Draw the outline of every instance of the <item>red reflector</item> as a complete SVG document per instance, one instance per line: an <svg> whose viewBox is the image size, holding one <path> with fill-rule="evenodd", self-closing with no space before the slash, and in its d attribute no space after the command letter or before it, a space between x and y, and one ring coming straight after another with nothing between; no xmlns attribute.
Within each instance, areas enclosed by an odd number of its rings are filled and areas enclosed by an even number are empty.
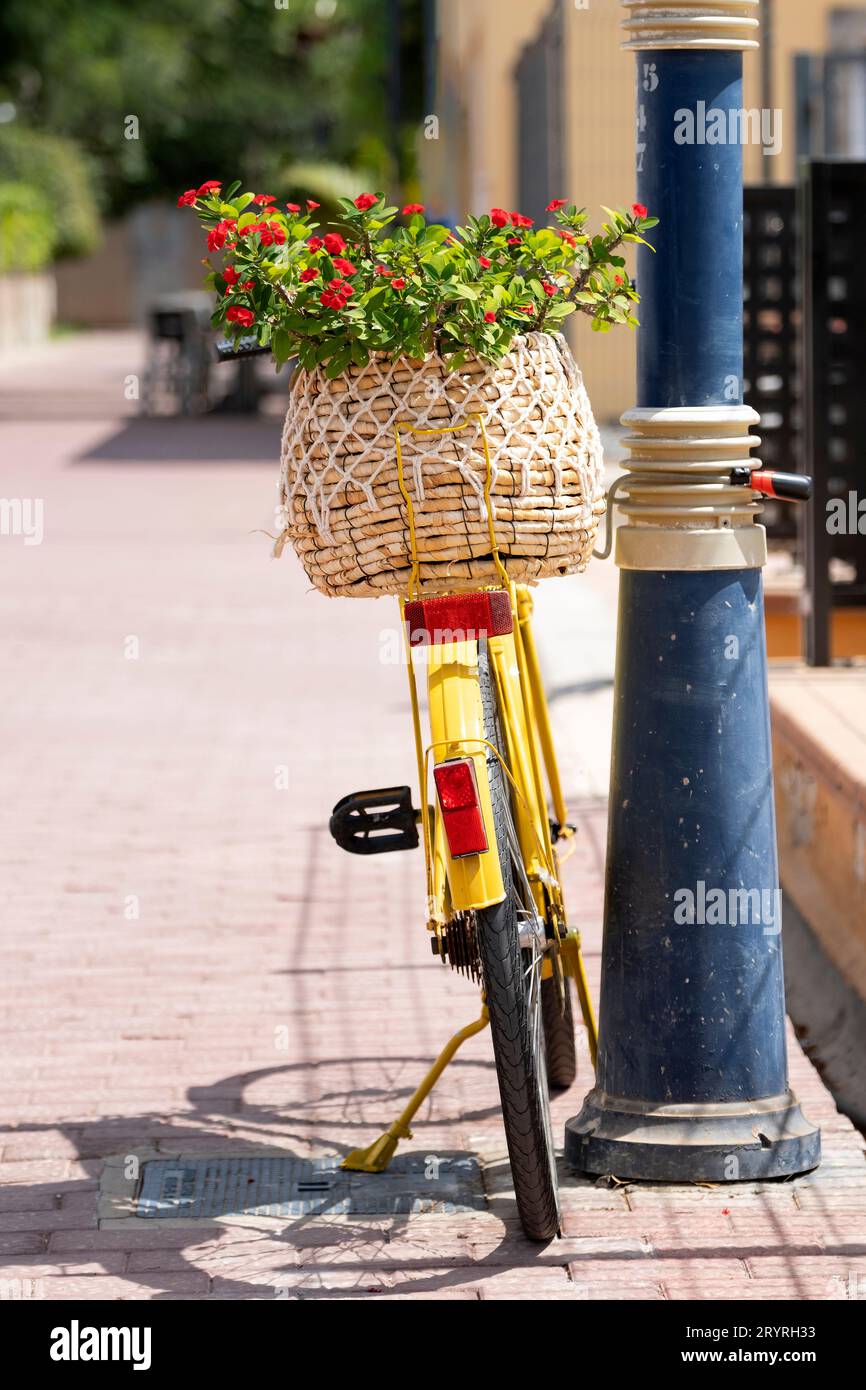
<svg viewBox="0 0 866 1390"><path fill-rule="evenodd" d="M478 797L472 760L467 758L444 763L435 767L434 774L441 806L444 811L464 809L478 804Z"/></svg>
<svg viewBox="0 0 866 1390"><path fill-rule="evenodd" d="M481 811L473 761L469 758L449 760L434 767L434 775L445 832L452 859L488 851L488 840Z"/></svg>
<svg viewBox="0 0 866 1390"><path fill-rule="evenodd" d="M761 493L772 498L776 497L773 474L769 473L764 473L757 471L752 473L750 483L752 491Z"/></svg>
<svg viewBox="0 0 866 1390"><path fill-rule="evenodd" d="M409 637L411 645L441 644L445 642L478 640L484 637L505 635L511 633L513 629L510 596L506 590L473 592L410 602L405 605L405 617L409 630Z"/></svg>

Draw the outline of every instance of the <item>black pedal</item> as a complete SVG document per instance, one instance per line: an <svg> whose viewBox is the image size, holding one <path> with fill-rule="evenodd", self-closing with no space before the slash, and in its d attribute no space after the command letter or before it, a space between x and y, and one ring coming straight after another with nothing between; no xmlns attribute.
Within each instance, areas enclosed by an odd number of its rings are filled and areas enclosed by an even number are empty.
<svg viewBox="0 0 866 1390"><path fill-rule="evenodd" d="M419 843L416 814L411 801L411 789L407 786L353 793L342 798L333 809L329 825L331 835L339 846L351 853L366 855L385 853L416 848Z"/></svg>

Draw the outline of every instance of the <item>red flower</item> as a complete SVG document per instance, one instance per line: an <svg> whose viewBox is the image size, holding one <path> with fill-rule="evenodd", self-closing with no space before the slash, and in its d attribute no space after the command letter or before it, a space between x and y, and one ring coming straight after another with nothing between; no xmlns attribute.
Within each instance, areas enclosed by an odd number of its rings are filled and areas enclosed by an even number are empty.
<svg viewBox="0 0 866 1390"><path fill-rule="evenodd" d="M223 268L222 276L227 285L232 286L238 282L239 277L238 272L235 267L231 266Z"/></svg>
<svg viewBox="0 0 866 1390"><path fill-rule="evenodd" d="M560 230L559 234L566 243L573 248L575 248L577 244L575 236L571 232L564 230Z"/></svg>
<svg viewBox="0 0 866 1390"><path fill-rule="evenodd" d="M375 273L380 276L385 276L389 277L395 275L395 271L386 267L378 264L375 269Z"/></svg>
<svg viewBox="0 0 866 1390"><path fill-rule="evenodd" d="M614 278L617 285L621 285L624 283L622 275L617 274Z"/></svg>
<svg viewBox="0 0 866 1390"><path fill-rule="evenodd" d="M312 211L320 207L320 203L313 200L307 200L306 205L308 210Z"/></svg>
<svg viewBox="0 0 866 1390"><path fill-rule="evenodd" d="M247 280L249 281L242 282L240 286L241 290L250 291L254 289L256 284L255 280Z"/></svg>
<svg viewBox="0 0 866 1390"><path fill-rule="evenodd" d="M546 211L550 212L555 211L566 205L568 200L566 199L554 199L546 206Z"/></svg>
<svg viewBox="0 0 866 1390"><path fill-rule="evenodd" d="M331 256L341 254L346 248L346 242L338 233L328 233L324 238L324 247Z"/></svg>
<svg viewBox="0 0 866 1390"><path fill-rule="evenodd" d="M363 211L367 210L375 205L379 200L378 196L371 193L365 193L358 196L354 201L356 208Z"/></svg>
<svg viewBox="0 0 866 1390"><path fill-rule="evenodd" d="M482 268L487 269L491 268L492 263L491 260L483 256L479 256L479 263Z"/></svg>
<svg viewBox="0 0 866 1390"><path fill-rule="evenodd" d="M402 215L422 214L425 210L424 205L417 203L410 203L403 207L402 211Z"/></svg>
<svg viewBox="0 0 866 1390"><path fill-rule="evenodd" d="M258 194L250 201L253 203L258 203L265 206L275 201L275 197L271 195Z"/></svg>
<svg viewBox="0 0 866 1390"><path fill-rule="evenodd" d="M228 233L232 228L232 224L222 219L214 228L210 230L207 236L207 247L210 252L222 249L225 244Z"/></svg>
<svg viewBox="0 0 866 1390"><path fill-rule="evenodd" d="M392 280L392 287L398 290L402 290L406 288L406 280L402 277L397 277Z"/></svg>
<svg viewBox="0 0 866 1390"><path fill-rule="evenodd" d="M196 189L188 189L179 196L177 202L178 207L194 205L197 197Z"/></svg>
<svg viewBox="0 0 866 1390"><path fill-rule="evenodd" d="M631 210L636 219L641 219L647 217L648 213L647 207L640 203L634 203Z"/></svg>
<svg viewBox="0 0 866 1390"><path fill-rule="evenodd" d="M299 278L302 283L307 283L319 277L320 273L319 268L312 266L307 268L301 273Z"/></svg>
<svg viewBox="0 0 866 1390"><path fill-rule="evenodd" d="M521 238L514 236L507 239L508 245L521 245Z"/></svg>
<svg viewBox="0 0 866 1390"><path fill-rule="evenodd" d="M208 196L212 192L221 189L221 181L210 180L205 182L198 188L196 196L200 198Z"/></svg>
<svg viewBox="0 0 866 1390"><path fill-rule="evenodd" d="M234 306L228 309L226 316L227 320L231 322L235 322L245 327L251 327L255 320L255 315L250 309L237 306Z"/></svg>
<svg viewBox="0 0 866 1390"><path fill-rule="evenodd" d="M317 252L324 246L324 242L320 237L312 236L307 240L306 245L311 252Z"/></svg>
<svg viewBox="0 0 866 1390"><path fill-rule="evenodd" d="M484 316L485 322L490 323L496 322L496 314L492 311L487 311Z"/></svg>
<svg viewBox="0 0 866 1390"><path fill-rule="evenodd" d="M490 215L492 224L499 228L504 227L507 223L509 219L509 215L503 208L492 208Z"/></svg>
<svg viewBox="0 0 866 1390"><path fill-rule="evenodd" d="M320 296L320 300L323 305L337 310L342 310L353 295L353 290L347 283L336 277L330 281L328 286Z"/></svg>
<svg viewBox="0 0 866 1390"><path fill-rule="evenodd" d="M286 233L284 228L277 223L261 223L256 225L260 233L260 243L263 248L272 244L283 245L286 241Z"/></svg>
<svg viewBox="0 0 866 1390"><path fill-rule="evenodd" d="M357 268L348 260L342 257L335 257L333 263L336 269L344 276L350 276L357 273Z"/></svg>
<svg viewBox="0 0 866 1390"><path fill-rule="evenodd" d="M557 292L557 286L550 282L543 282L542 287L546 296L553 297Z"/></svg>
<svg viewBox="0 0 866 1390"><path fill-rule="evenodd" d="M290 202L285 205L287 209L290 213L295 214L301 211L300 205Z"/></svg>
<svg viewBox="0 0 866 1390"><path fill-rule="evenodd" d="M534 313L535 309L535 306L531 304L523 305L516 306L517 311L522 313L529 314Z"/></svg>
<svg viewBox="0 0 866 1390"><path fill-rule="evenodd" d="M513 212L511 215L511 222L516 227L528 228L533 226L533 219L527 217L517 212Z"/></svg>

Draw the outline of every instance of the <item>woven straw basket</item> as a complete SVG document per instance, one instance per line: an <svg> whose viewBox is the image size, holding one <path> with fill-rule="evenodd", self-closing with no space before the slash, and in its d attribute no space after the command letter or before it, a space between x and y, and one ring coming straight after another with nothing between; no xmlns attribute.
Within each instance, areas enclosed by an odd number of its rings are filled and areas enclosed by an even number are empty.
<svg viewBox="0 0 866 1390"><path fill-rule="evenodd" d="M484 492L488 471L479 414L483 417L491 462L491 491L497 547L511 579L526 582L583 569L588 562L604 500L601 444L582 379L563 337L536 332L515 339L509 354L494 366L471 360L451 374L437 355L422 362L380 356L330 382L321 369L295 374L283 437L277 554L290 539L314 587L331 596L406 595L411 575L411 551L406 502L400 492L394 430L400 423L404 480L414 508L420 591L424 594L468 589L496 581ZM429 436L409 433L466 424L459 432Z"/></svg>

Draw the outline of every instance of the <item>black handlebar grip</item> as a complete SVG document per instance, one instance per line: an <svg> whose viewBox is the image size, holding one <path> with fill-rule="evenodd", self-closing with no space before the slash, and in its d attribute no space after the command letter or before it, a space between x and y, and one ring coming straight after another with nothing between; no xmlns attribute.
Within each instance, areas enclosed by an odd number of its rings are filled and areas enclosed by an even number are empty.
<svg viewBox="0 0 866 1390"><path fill-rule="evenodd" d="M750 487L752 491L779 500L795 502L803 502L811 500L813 493L813 481L810 475L764 470L752 471L746 468L736 468L731 472L731 483Z"/></svg>

